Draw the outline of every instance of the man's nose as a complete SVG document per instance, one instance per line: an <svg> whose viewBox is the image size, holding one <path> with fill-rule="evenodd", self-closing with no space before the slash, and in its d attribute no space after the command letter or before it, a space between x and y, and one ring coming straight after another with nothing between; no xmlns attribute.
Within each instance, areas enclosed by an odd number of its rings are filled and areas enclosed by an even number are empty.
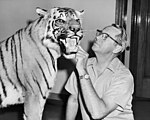
<svg viewBox="0 0 150 120"><path fill-rule="evenodd" d="M102 36L97 36L94 38L96 39L94 40L99 42L103 40Z"/></svg>

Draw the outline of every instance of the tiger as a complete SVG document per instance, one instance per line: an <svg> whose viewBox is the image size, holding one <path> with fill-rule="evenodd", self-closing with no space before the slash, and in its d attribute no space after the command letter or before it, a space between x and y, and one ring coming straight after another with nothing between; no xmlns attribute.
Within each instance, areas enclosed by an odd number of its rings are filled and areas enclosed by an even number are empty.
<svg viewBox="0 0 150 120"><path fill-rule="evenodd" d="M41 120L42 118L44 107L47 99L51 92L55 82L55 78L58 70L57 65L57 60L60 56L64 56L66 59L70 59L74 58L83 36L82 19L81 17L85 10L79 11L71 8L65 7L54 7L50 9L46 10L37 6L36 11L39 17L31 22L25 27L19 30L14 34L5 40L0 41L0 109L11 105L18 104L23 104L24 108L23 119L26 120Z"/></svg>

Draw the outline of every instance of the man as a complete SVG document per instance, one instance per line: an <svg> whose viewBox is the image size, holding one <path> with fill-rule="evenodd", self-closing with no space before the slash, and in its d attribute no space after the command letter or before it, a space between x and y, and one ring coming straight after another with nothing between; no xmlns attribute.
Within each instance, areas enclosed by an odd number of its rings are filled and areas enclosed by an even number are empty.
<svg viewBox="0 0 150 120"><path fill-rule="evenodd" d="M119 26L115 24L105 27L102 31L97 29L97 32L94 43L92 47L96 57L88 58L88 53L84 51L80 46L76 55L76 71L71 74L70 78L69 78L65 87L67 91L71 94L68 100L67 108L66 113L66 120L75 120L78 108L80 108L83 120L97 119L110 120L134 120L133 115L132 106L131 101L132 103L132 96L134 89L133 77L128 68L125 67L122 62L116 57L125 50L126 44L126 39L127 37L124 29Z"/></svg>

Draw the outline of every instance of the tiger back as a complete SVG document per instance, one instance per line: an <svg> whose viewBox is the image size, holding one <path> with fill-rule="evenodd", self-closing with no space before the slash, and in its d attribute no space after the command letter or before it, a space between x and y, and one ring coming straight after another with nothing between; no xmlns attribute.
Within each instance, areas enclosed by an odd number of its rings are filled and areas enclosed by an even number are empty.
<svg viewBox="0 0 150 120"><path fill-rule="evenodd" d="M48 97L51 90L54 85L55 79L57 72L57 58L63 55L67 58L74 58L75 54L80 43L80 41L83 36L80 16L81 16L83 12L77 11L73 9L69 8L57 8L53 8L48 11L37 7L36 11L40 17L31 23L26 27L17 31L16 33L0 43L0 107L6 107L13 104L24 103L24 120L41 120L44 107L46 100Z"/></svg>

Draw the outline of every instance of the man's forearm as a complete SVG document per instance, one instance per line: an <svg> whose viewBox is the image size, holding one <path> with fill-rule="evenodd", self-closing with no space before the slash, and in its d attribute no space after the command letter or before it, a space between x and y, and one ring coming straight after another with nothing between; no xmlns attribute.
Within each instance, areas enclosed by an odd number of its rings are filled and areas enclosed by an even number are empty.
<svg viewBox="0 0 150 120"><path fill-rule="evenodd" d="M92 118L99 118L100 116L102 117L104 115L103 110L105 107L105 105L102 99L99 98L95 90L94 89L94 88L89 77L88 79L83 78L81 79L80 80L81 89L84 100L85 103L87 108L90 113ZM81 75L88 74L86 71L81 73L81 72L80 70L79 76Z"/></svg>
<svg viewBox="0 0 150 120"><path fill-rule="evenodd" d="M77 114L78 108L78 102L76 97L72 95L68 98L67 108L66 113L66 120L75 120Z"/></svg>

